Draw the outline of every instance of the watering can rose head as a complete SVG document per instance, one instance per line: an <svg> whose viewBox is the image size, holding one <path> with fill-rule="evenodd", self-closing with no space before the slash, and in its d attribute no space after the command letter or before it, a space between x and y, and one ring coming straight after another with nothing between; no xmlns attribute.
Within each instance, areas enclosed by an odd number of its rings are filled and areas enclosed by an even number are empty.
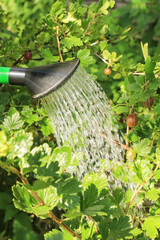
<svg viewBox="0 0 160 240"><path fill-rule="evenodd" d="M73 60L60 63L56 63L49 65L31 68L6 68L4 67L0 68L0 83L8 83L12 85L22 85L26 86L31 90L33 94L33 98L38 98L46 96L46 95L60 87L60 86L68 80L75 71L79 65L80 61L79 59L75 59ZM27 53L26 57L30 57Z"/></svg>

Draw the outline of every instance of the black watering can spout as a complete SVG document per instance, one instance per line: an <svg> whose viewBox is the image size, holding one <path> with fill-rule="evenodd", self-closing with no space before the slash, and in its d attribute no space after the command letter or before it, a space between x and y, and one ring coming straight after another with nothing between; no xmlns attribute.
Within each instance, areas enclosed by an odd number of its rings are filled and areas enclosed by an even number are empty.
<svg viewBox="0 0 160 240"><path fill-rule="evenodd" d="M32 98L40 98L46 96L46 95L60 87L64 82L68 80L77 68L80 62L79 58L73 60L60 63L56 63L44 66L37 67L31 68L6 68L4 67L0 68L0 83L7 83L13 85L22 85L26 86L31 90L33 94Z"/></svg>

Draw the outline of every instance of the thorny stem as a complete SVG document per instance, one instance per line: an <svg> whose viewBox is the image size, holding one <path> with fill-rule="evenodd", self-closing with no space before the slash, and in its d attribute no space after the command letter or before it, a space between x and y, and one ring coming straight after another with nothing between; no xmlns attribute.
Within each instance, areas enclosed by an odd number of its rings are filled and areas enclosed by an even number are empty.
<svg viewBox="0 0 160 240"><path fill-rule="evenodd" d="M141 224L141 228L143 224L142 222L139 218L138 216L133 215L132 218L131 225L132 229L134 225L134 219L135 219Z"/></svg>
<svg viewBox="0 0 160 240"><path fill-rule="evenodd" d="M139 187L137 190L135 190L126 208L126 212L125 215L127 215L129 208L136 196L141 190L148 181L152 178L154 174L152 173ZM157 171L160 166L160 162L158 162L156 167L154 171L155 173Z"/></svg>
<svg viewBox="0 0 160 240"><path fill-rule="evenodd" d="M132 74L136 76L143 75L141 76L145 76L145 73L140 73L134 72L132 73L133 72L129 73Z"/></svg>
<svg viewBox="0 0 160 240"><path fill-rule="evenodd" d="M105 63L108 65L110 63L108 62L96 53L94 51L93 54L97 56L99 58Z"/></svg>
<svg viewBox="0 0 160 240"><path fill-rule="evenodd" d="M121 143L114 139L113 140L117 145L122 147L127 150L130 148L128 146ZM99 133L105 138L108 138L106 134L103 132Z"/></svg>
<svg viewBox="0 0 160 240"><path fill-rule="evenodd" d="M131 106L133 107L130 108L129 114L132 114L132 110L133 110L135 104Z"/></svg>
<svg viewBox="0 0 160 240"><path fill-rule="evenodd" d="M142 222L139 218L138 216L135 217L141 225L142 228L143 223Z"/></svg>
<svg viewBox="0 0 160 240"><path fill-rule="evenodd" d="M58 37L59 33L59 26L57 26L56 36L57 40L58 48L59 53L61 62L63 62L63 59L60 47L59 35Z"/></svg>
<svg viewBox="0 0 160 240"><path fill-rule="evenodd" d="M129 143L127 138L126 141L126 146L129 150ZM129 127L127 125L127 130L126 134L128 137L129 131Z"/></svg>
<svg viewBox="0 0 160 240"><path fill-rule="evenodd" d="M0 161L0 167L4 169L9 172L11 172L17 175L25 185L30 185L27 179L27 178L24 177L20 172L20 171L13 167L8 165L7 164ZM76 239L81 239L81 237L77 234L65 224L58 218L57 218L55 214L50 210L48 216L59 225L63 227L66 230L74 237L78 238ZM44 201L41 199L37 193L38 192L33 192L29 189L27 189L30 194L38 201L38 205L45 205Z"/></svg>
<svg viewBox="0 0 160 240"><path fill-rule="evenodd" d="M153 139L151 144L151 148L150 153L151 151L152 150L155 139L157 132L157 130L154 134Z"/></svg>
<svg viewBox="0 0 160 240"><path fill-rule="evenodd" d="M62 25L58 20L57 18L56 23L62 31L65 39L66 36L65 30Z"/></svg>

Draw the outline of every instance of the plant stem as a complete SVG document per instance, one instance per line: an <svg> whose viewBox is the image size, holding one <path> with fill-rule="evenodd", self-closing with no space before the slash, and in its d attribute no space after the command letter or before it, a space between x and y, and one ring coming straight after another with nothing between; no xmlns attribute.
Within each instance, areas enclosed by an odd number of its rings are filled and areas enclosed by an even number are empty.
<svg viewBox="0 0 160 240"><path fill-rule="evenodd" d="M20 172L20 171L13 167L8 165L7 164L0 161L0 167L7 171L7 172L11 172L17 175L25 185L29 185L30 187L30 185L26 177L23 176ZM81 239L81 237L77 234L65 224L58 218L54 214L50 209L48 216L53 220L59 225L61 226L72 235L72 236L78 238L76 239ZM39 205L45 205L44 201L41 199L37 193L38 192L33 192L29 189L27 187L28 192L37 200Z"/></svg>
<svg viewBox="0 0 160 240"><path fill-rule="evenodd" d="M139 187L137 190L135 190L126 208L126 211L125 215L127 215L129 208L136 196L141 190L146 183L152 178L154 174L152 173ZM160 162L158 162L156 167L154 171L155 173L157 171L160 166Z"/></svg>
<svg viewBox="0 0 160 240"><path fill-rule="evenodd" d="M110 63L108 62L99 55L97 53L93 52L93 54L97 56L99 58L105 63L108 65Z"/></svg>
<svg viewBox="0 0 160 240"><path fill-rule="evenodd" d="M129 150L129 143L127 138L126 141L126 146ZM127 125L127 129L126 134L128 137L129 133L129 127Z"/></svg>
<svg viewBox="0 0 160 240"><path fill-rule="evenodd" d="M153 139L151 144L151 148L150 153L152 150L153 146L157 132L157 130L154 134Z"/></svg>
<svg viewBox="0 0 160 240"><path fill-rule="evenodd" d="M78 238L76 239L81 239L81 237L77 234L65 224L58 218L57 219L56 215L53 215L55 214L51 211L50 210L49 217L53 220L57 223L57 224L61 226L71 234L72 236Z"/></svg>
<svg viewBox="0 0 160 240"><path fill-rule="evenodd" d="M12 65L12 67L14 67L19 63L22 61L22 57L25 55L21 55Z"/></svg>
<svg viewBox="0 0 160 240"><path fill-rule="evenodd" d="M145 73L141 73L133 72L132 74L136 76L140 76L139 75L145 76Z"/></svg>
<svg viewBox="0 0 160 240"><path fill-rule="evenodd" d="M128 146L117 141L118 140L113 139L113 140L117 145L122 147L127 150L130 148ZM103 136L101 137L108 138L106 134L103 132L99 133Z"/></svg>
<svg viewBox="0 0 160 240"><path fill-rule="evenodd" d="M59 33L59 26L57 26L56 38L57 38L58 49L60 57L61 62L63 62L63 59L60 47L59 35L58 37Z"/></svg>

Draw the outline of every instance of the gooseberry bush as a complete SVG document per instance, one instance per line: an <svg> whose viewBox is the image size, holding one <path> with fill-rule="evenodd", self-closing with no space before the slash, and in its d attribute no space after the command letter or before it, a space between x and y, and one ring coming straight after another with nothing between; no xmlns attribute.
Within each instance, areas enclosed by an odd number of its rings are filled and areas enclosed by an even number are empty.
<svg viewBox="0 0 160 240"><path fill-rule="evenodd" d="M87 6L82 0L74 1L45 1L3 0L0 9L0 56L1 66L12 67L30 67L65 61L78 57L82 65L101 85L108 97L115 116L113 124L117 124L119 130L124 136L124 144L116 143L125 149L124 161L117 163L108 159L108 163L112 165L112 169L108 170L107 165L105 170L95 173L88 173L81 181L66 171L67 167L74 165L78 167L83 153L73 152L70 146L57 147L53 129L40 101L33 100L29 91L24 87L1 85L0 90L0 213L0 239L20 239L35 240L39 239L52 240L61 239L104 240L133 239L138 240L159 239L160 219L160 133L159 129L160 119L160 101L159 97L160 75L160 56L156 45L159 32L155 34L148 33L151 39L147 38L140 24L143 21L143 28L151 30L152 23L158 21L158 7L151 6L151 1L144 0L130 3L119 9L115 8L115 2L111 0L100 0ZM115 188L108 180L109 170L120 184ZM108 76L104 73L104 69L110 69ZM122 16L130 16L128 23ZM153 5L160 6L155 0ZM157 24L153 29L158 29ZM153 13L155 19L151 18Z"/></svg>

